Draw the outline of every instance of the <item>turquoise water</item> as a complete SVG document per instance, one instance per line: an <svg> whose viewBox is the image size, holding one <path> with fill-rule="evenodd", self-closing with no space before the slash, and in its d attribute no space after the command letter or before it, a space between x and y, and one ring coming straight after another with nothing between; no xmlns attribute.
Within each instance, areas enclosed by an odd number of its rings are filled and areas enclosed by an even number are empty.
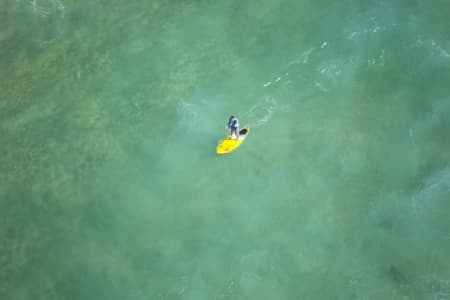
<svg viewBox="0 0 450 300"><path fill-rule="evenodd" d="M332 299L450 299L450 46L449 1L308 1L170 1L2 0L0 8L0 299ZM214 146L228 133L224 128L230 113L239 117L241 124L252 127L248 139L235 153L217 157Z"/></svg>

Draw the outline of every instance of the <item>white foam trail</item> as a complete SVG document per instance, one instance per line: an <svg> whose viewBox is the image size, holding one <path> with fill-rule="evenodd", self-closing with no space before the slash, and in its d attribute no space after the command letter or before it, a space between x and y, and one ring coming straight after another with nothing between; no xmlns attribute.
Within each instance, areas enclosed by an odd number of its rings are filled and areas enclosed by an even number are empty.
<svg viewBox="0 0 450 300"><path fill-rule="evenodd" d="M33 0L28 3L32 6L34 12L42 17L48 17L56 13L58 13L60 18L64 18L65 16L65 8L63 4L58 0L53 0L47 1L47 4L42 4L42 1L34 0Z"/></svg>
<svg viewBox="0 0 450 300"><path fill-rule="evenodd" d="M42 6L38 5L37 0L34 0L29 3L32 5L33 9L34 12L38 14L42 17L46 17L50 15L51 13L50 11Z"/></svg>
<svg viewBox="0 0 450 300"><path fill-rule="evenodd" d="M315 81L314 83L319 89L320 90L323 92L328 92L328 89L327 89L321 85L318 81Z"/></svg>
<svg viewBox="0 0 450 300"><path fill-rule="evenodd" d="M399 26L398 24L394 23L385 25L381 25L377 23L375 18L370 19L371 23L367 27L360 31L352 31L348 33L346 33L346 38L350 40L356 38L354 37L362 36L366 36L371 34L384 32L392 29Z"/></svg>
<svg viewBox="0 0 450 300"><path fill-rule="evenodd" d="M183 121L187 119L198 119L198 113L195 109L195 105L184 100L181 100L178 104L177 109L176 107L177 112L180 116L180 117Z"/></svg>
<svg viewBox="0 0 450 300"><path fill-rule="evenodd" d="M64 18L65 14L65 8L63 4L58 0L53 0L53 1L55 5L57 10L59 11L61 19L62 18Z"/></svg>
<svg viewBox="0 0 450 300"><path fill-rule="evenodd" d="M52 22L45 26L52 26L52 29L55 33L51 36L37 35L37 42L41 48L54 43L61 39L63 34L61 30L60 23L65 16L65 8L63 4L58 0L33 0L26 2L26 5L31 5L33 13L40 17L44 19L51 19Z"/></svg>
<svg viewBox="0 0 450 300"><path fill-rule="evenodd" d="M305 64L308 62L310 54L314 51L315 48L313 47L303 52L300 56L288 63L288 67L289 67L296 64L301 64L299 63Z"/></svg>
<svg viewBox="0 0 450 300"><path fill-rule="evenodd" d="M39 42L39 46L42 47L43 47L47 45L51 44L59 40L59 37L56 37L49 40L45 41L43 41Z"/></svg>
<svg viewBox="0 0 450 300"><path fill-rule="evenodd" d="M243 119L247 119L250 127L256 128L261 126L266 123L270 121L270 120L276 112L281 110L285 107L281 106L274 98L265 97L261 102L257 103L250 108L248 112L243 115Z"/></svg>
<svg viewBox="0 0 450 300"><path fill-rule="evenodd" d="M450 58L450 53L448 52L434 41L435 40L431 40L431 45L432 49L433 49L440 55L447 58Z"/></svg>
<svg viewBox="0 0 450 300"><path fill-rule="evenodd" d="M289 75L289 72L286 72L282 75L277 77L273 80L267 82L263 84L264 89L265 88L274 84L275 84L279 82L286 77L290 76Z"/></svg>
<svg viewBox="0 0 450 300"><path fill-rule="evenodd" d="M416 48L426 48L432 52L432 54L444 57L445 58L450 58L450 50L445 49L442 45L438 44L435 40L425 40L421 38L418 38L411 46L411 47Z"/></svg>
<svg viewBox="0 0 450 300"><path fill-rule="evenodd" d="M348 35L348 39L352 39L359 33L357 32L353 32Z"/></svg>
<svg viewBox="0 0 450 300"><path fill-rule="evenodd" d="M447 195L450 191L450 168L447 167L446 169L442 170L431 176L425 179L423 183L424 187L414 194L411 199L412 205L413 214L418 215L424 211L424 209L430 209L434 204L435 206L435 201L439 201L439 199L442 199L443 195Z"/></svg>
<svg viewBox="0 0 450 300"><path fill-rule="evenodd" d="M267 82L263 84L264 89L265 88L269 86L273 85L281 81L284 77L288 77L289 75L289 74L287 71L286 73L282 75L277 77L273 80Z"/></svg>

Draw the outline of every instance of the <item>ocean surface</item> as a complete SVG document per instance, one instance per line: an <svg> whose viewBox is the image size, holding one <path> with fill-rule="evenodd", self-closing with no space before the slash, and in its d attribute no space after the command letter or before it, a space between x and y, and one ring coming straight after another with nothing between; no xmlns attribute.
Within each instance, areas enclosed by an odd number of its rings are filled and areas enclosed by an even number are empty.
<svg viewBox="0 0 450 300"><path fill-rule="evenodd" d="M1 0L0 5L0 300L44 299L127 300L167 299L211 300L419 299L450 300L450 0L380 0L376 1L274 0L249 1L103 0ZM225 126L231 113L252 130L241 147L229 155L217 156L214 148L227 134Z"/></svg>

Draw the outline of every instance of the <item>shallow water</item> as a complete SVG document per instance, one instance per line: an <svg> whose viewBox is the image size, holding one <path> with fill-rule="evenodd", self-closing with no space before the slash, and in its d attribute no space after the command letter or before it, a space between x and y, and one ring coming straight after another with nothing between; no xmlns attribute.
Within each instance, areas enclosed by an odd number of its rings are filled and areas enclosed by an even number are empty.
<svg viewBox="0 0 450 300"><path fill-rule="evenodd" d="M260 1L256 3L196 1L137 1L7 0L0 3L0 134L0 299L450 299L450 137L450 31L448 24L450 5L444 1L338 1ZM230 113L239 117L241 124L251 126L249 138L235 153L217 157L214 146L227 134L224 127Z"/></svg>

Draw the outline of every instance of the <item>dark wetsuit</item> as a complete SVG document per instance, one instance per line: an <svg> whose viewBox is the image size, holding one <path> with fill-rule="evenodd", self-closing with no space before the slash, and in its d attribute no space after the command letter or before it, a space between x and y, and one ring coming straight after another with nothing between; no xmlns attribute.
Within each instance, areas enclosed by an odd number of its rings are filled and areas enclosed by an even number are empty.
<svg viewBox="0 0 450 300"><path fill-rule="evenodd" d="M232 135L234 131L235 134L237 139L239 136L239 123L237 118L230 118L228 123L228 127L229 127L231 131L231 135Z"/></svg>

